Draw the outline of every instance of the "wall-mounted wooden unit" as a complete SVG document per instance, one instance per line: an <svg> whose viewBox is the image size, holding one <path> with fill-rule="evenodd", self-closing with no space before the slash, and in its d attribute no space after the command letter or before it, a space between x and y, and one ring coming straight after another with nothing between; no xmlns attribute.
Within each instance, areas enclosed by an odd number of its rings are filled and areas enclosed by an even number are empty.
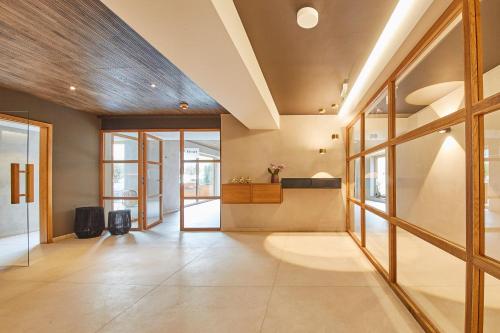
<svg viewBox="0 0 500 333"><path fill-rule="evenodd" d="M227 204L271 204L275 203L276 204L281 203L283 198L281 184L261 183L263 184L222 184L222 203Z"/></svg>

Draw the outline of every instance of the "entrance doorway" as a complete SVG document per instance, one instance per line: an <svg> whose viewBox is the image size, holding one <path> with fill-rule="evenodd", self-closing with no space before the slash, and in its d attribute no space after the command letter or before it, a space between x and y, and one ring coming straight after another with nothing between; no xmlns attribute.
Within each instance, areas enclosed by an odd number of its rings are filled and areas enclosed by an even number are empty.
<svg viewBox="0 0 500 333"><path fill-rule="evenodd" d="M220 130L184 130L121 130L101 131L101 204L105 209L105 216L110 210L130 209L132 216L133 230L146 230L163 223L163 228L179 230L220 230Z"/></svg>
<svg viewBox="0 0 500 333"><path fill-rule="evenodd" d="M17 116L0 114L0 178L0 266L28 266L30 262L30 252L41 243L47 243L52 242L52 235L51 180L51 154L52 128L50 124L29 120L29 112L11 112Z"/></svg>

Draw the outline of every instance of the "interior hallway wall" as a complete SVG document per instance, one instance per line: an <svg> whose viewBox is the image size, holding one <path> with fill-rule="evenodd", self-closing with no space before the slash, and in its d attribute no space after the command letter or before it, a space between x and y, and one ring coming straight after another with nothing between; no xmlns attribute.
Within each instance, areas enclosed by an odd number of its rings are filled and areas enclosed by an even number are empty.
<svg viewBox="0 0 500 333"><path fill-rule="evenodd" d="M309 231L345 231L345 190L345 154L343 134L338 117L333 115L303 116L288 115L280 117L281 126L280 130L249 130L231 115L221 115L221 135L222 183L229 183L234 176L250 176L255 183L268 183L270 179L267 169L270 163L284 163L286 167L280 177L342 177L342 190L334 189L283 189L283 204L249 204L245 205L223 204L221 218L222 230ZM331 139L332 132L340 134L341 138L335 141ZM327 148L327 154L319 155L319 148Z"/></svg>
<svg viewBox="0 0 500 333"><path fill-rule="evenodd" d="M0 112L16 114L11 111L29 111L32 119L53 124L53 233L55 237L73 232L74 218L74 208L82 206L97 206L99 195L99 132L101 125L100 119L94 115L55 104L28 94L0 87Z"/></svg>

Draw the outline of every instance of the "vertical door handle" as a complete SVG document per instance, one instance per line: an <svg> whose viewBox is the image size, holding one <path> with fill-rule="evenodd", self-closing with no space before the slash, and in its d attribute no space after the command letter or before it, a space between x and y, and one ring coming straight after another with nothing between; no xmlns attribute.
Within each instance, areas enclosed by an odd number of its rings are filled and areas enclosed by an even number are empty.
<svg viewBox="0 0 500 333"><path fill-rule="evenodd" d="M19 204L20 202L20 191L19 178L20 168L18 163L11 163L11 204Z"/></svg>
<svg viewBox="0 0 500 333"><path fill-rule="evenodd" d="M34 164L26 164L25 174L26 176L26 183L25 181L26 187L25 198L27 203L32 203L35 201L34 198Z"/></svg>

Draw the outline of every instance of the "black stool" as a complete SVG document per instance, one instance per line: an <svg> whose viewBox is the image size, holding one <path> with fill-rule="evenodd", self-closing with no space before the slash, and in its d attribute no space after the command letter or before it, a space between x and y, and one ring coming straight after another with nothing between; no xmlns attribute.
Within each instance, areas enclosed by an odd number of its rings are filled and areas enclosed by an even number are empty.
<svg viewBox="0 0 500 333"><path fill-rule="evenodd" d="M104 207L80 207L75 209L75 216L74 231L78 238L91 238L100 236L105 227L104 214Z"/></svg>
<svg viewBox="0 0 500 333"><path fill-rule="evenodd" d="M108 214L108 228L109 232L113 235L120 235L128 233L131 228L131 210L117 210L115 211L110 211Z"/></svg>

